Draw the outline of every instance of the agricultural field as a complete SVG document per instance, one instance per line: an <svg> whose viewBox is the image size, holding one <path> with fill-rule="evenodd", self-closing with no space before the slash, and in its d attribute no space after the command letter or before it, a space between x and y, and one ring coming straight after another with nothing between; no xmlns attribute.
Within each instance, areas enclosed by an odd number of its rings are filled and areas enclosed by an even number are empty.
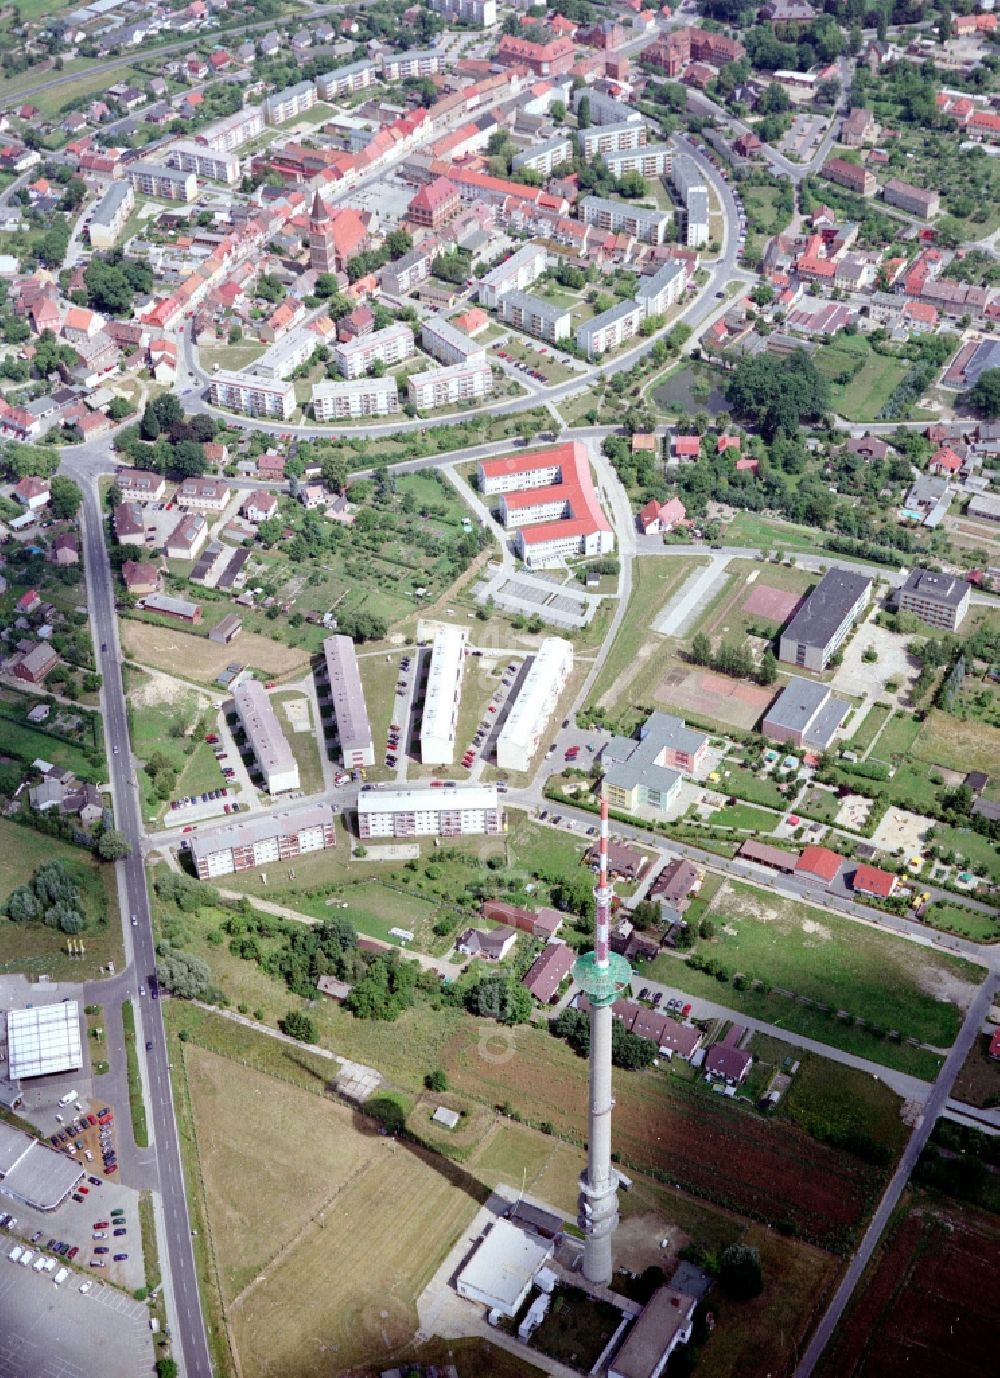
<svg viewBox="0 0 1000 1378"><path fill-rule="evenodd" d="M122 959L122 937L120 929L114 866L99 864L87 851L0 817L0 855L3 859L0 909L14 889L29 880L38 866L50 860L62 860L78 886L86 925L81 936L85 949L83 957L67 955L65 934L39 922L16 923L0 916L0 973L21 972L33 979L45 974L56 980L82 980L98 978L102 966L112 959L120 967Z"/></svg>
<svg viewBox="0 0 1000 1378"><path fill-rule="evenodd" d="M849 422L878 421L882 409L907 373L907 360L875 352L863 335L850 336L842 335L833 341L822 346L813 358L821 374L829 380L831 409Z"/></svg>
<svg viewBox="0 0 1000 1378"><path fill-rule="evenodd" d="M893 1378L897 1376L951 1372L966 1378L985 1378L995 1371L995 1360L1000 1340L1000 1284L995 1269L983 1265L1000 1251L1000 1224L995 1216L918 1194L905 1198L876 1257L872 1261L816 1372L823 1378Z"/></svg>
<svg viewBox="0 0 1000 1378"><path fill-rule="evenodd" d="M978 1108L987 1108L1000 1105L1000 1063L989 1058L990 1032L979 1033L959 1074L953 1090L953 1098Z"/></svg>

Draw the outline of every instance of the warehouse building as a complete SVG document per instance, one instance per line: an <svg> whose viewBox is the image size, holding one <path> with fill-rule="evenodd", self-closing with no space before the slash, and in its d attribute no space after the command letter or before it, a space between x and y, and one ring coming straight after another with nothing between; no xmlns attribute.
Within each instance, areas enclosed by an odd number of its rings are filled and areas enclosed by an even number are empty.
<svg viewBox="0 0 1000 1378"><path fill-rule="evenodd" d="M349 636L336 635L323 640L323 650L326 673L332 699L343 764L348 768L366 767L375 764L374 745L354 643Z"/></svg>
<svg viewBox="0 0 1000 1378"><path fill-rule="evenodd" d="M36 1210L49 1211L56 1209L75 1188L84 1176L84 1168L69 1155L55 1151L12 1125L0 1121L0 1192Z"/></svg>
<svg viewBox="0 0 1000 1378"><path fill-rule="evenodd" d="M329 806L314 806L293 811L266 814L207 830L199 830L191 838L191 856L199 879L206 880L272 863L291 860L298 856L334 847L336 840L334 818Z"/></svg>
<svg viewBox="0 0 1000 1378"><path fill-rule="evenodd" d="M423 764L438 765L451 765L454 758L455 740L467 642L466 629L445 623L436 630L433 642L421 724L421 759Z"/></svg>
<svg viewBox="0 0 1000 1378"><path fill-rule="evenodd" d="M360 838L410 838L422 836L454 836L502 833L506 827L495 784L456 784L451 782L441 787L411 784L400 788L363 785L358 796L358 828Z"/></svg>
<svg viewBox="0 0 1000 1378"><path fill-rule="evenodd" d="M237 714L264 779L266 789L272 795L300 788L300 781L298 765L263 686L257 679L246 679L239 684L234 693L234 702Z"/></svg>
<svg viewBox="0 0 1000 1378"><path fill-rule="evenodd" d="M869 577L838 568L831 568L826 572L781 633L779 645L779 659L815 672L822 672L867 606L870 597L872 582Z"/></svg>
<svg viewBox="0 0 1000 1378"><path fill-rule="evenodd" d="M527 771L561 695L573 666L573 651L571 642L559 637L547 637L541 644L526 675L519 694L498 736L496 746L496 763L499 768L520 771Z"/></svg>

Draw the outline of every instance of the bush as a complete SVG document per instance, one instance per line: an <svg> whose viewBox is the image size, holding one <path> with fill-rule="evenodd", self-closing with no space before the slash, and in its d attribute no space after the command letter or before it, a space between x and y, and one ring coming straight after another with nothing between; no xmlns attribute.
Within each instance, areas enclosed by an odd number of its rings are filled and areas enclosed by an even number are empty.
<svg viewBox="0 0 1000 1378"><path fill-rule="evenodd" d="M296 1039L305 1043L316 1044L318 1037L318 1033L315 1023L311 1017L303 1012L292 1010L278 1021L280 1030L288 1036Z"/></svg>
<svg viewBox="0 0 1000 1378"><path fill-rule="evenodd" d="M441 1093L446 1092L448 1085L448 1081L447 1076L443 1069L438 1068L427 1074L424 1079L425 1087L432 1092Z"/></svg>
<svg viewBox="0 0 1000 1378"><path fill-rule="evenodd" d="M720 1259L720 1281L725 1291L733 1300L748 1300L760 1295L763 1289L763 1279L760 1261L759 1251L750 1245L732 1244L725 1249Z"/></svg>

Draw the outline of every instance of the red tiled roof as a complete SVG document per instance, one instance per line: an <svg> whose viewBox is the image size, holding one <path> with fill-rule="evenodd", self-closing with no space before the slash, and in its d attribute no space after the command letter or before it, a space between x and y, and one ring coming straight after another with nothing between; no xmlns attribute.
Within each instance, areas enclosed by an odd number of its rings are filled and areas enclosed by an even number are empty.
<svg viewBox="0 0 1000 1378"><path fill-rule="evenodd" d="M796 866L796 872L808 872L829 883L837 874L844 859L841 855L830 849L820 846L808 845L804 847Z"/></svg>
<svg viewBox="0 0 1000 1378"><path fill-rule="evenodd" d="M858 866L854 874L853 883L854 890L869 894L879 898L886 898L890 897L895 887L897 876L873 866L863 864Z"/></svg>

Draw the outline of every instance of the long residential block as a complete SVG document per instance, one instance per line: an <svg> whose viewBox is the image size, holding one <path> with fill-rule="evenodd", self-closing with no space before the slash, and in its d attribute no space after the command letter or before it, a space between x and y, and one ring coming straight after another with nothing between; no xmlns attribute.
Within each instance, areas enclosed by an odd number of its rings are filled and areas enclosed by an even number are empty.
<svg viewBox="0 0 1000 1378"><path fill-rule="evenodd" d="M329 806L317 806L292 811L266 814L213 829L199 830L192 836L190 848L198 879L205 880L273 863L289 861L299 856L334 847L336 840L334 818Z"/></svg>
<svg viewBox="0 0 1000 1378"><path fill-rule="evenodd" d="M375 763L374 744L354 643L349 636L337 635L325 639L323 643L324 664L332 698L342 761L346 768L368 767Z"/></svg>
<svg viewBox="0 0 1000 1378"><path fill-rule="evenodd" d="M472 784L460 783L438 788L430 785L409 785L404 788L365 786L360 790L358 800L358 828L361 839L408 838L423 836L454 836L503 833L505 826L504 814L498 803L497 784Z"/></svg>
<svg viewBox="0 0 1000 1378"><path fill-rule="evenodd" d="M249 416L266 416L289 420L293 414L296 406L294 383L290 380L269 381L249 374L221 372L212 376L209 387L210 400L216 405L222 406Z"/></svg>
<svg viewBox="0 0 1000 1378"><path fill-rule="evenodd" d="M519 693L497 739L496 760L498 768L520 771L527 771L555 710L573 665L573 650L571 642L559 637L547 637L541 644L526 675Z"/></svg>
<svg viewBox="0 0 1000 1378"><path fill-rule="evenodd" d="M315 419L325 421L395 413L400 409L397 382L394 376L379 378L361 378L345 381L324 381L313 385L311 398Z"/></svg>
<svg viewBox="0 0 1000 1378"><path fill-rule="evenodd" d="M591 360L612 349L616 348L637 334L646 315L644 307L634 300L626 300L581 324L577 331L576 342Z"/></svg>
<svg viewBox="0 0 1000 1378"><path fill-rule="evenodd" d="M617 152L636 148L645 143L649 134L646 122L641 119L634 122L624 122L589 127L576 133L583 158L590 160L598 156L604 157Z"/></svg>
<svg viewBox="0 0 1000 1378"><path fill-rule="evenodd" d="M779 644L779 659L816 672L822 672L868 604L873 580L866 576L834 567L826 572L781 633Z"/></svg>
<svg viewBox="0 0 1000 1378"><path fill-rule="evenodd" d="M628 173L638 173L644 177L655 177L670 173L673 157L673 150L670 144L645 144L637 147L608 153L603 156L610 171L617 177L621 177Z"/></svg>
<svg viewBox="0 0 1000 1378"><path fill-rule="evenodd" d="M930 625L953 632L958 630L968 610L971 599L972 586L960 576L916 568L909 572L907 580L898 593L898 607L901 612L911 613Z"/></svg>
<svg viewBox="0 0 1000 1378"><path fill-rule="evenodd" d="M257 679L248 679L238 684L233 697L237 715L264 779L266 789L272 795L296 789L301 785L297 763L263 685Z"/></svg>
<svg viewBox="0 0 1000 1378"><path fill-rule="evenodd" d="M113 247L131 213L135 203L134 189L131 183L123 180L112 182L94 211L90 223L89 232L91 247L100 250L106 250Z"/></svg>
<svg viewBox="0 0 1000 1378"><path fill-rule="evenodd" d="M572 141L568 135L561 135L532 145L513 156L511 164L512 173L522 170L536 171L547 178L554 168L571 161L573 156Z"/></svg>
<svg viewBox="0 0 1000 1378"><path fill-rule="evenodd" d="M432 316L423 323L421 331L421 344L424 350L445 366L461 363L482 362L485 358L485 348L448 321Z"/></svg>
<svg viewBox="0 0 1000 1378"><path fill-rule="evenodd" d="M438 628L433 639L420 732L421 760L423 764L448 765L453 763L458 715L467 645L467 633L463 627L445 624Z"/></svg>
<svg viewBox="0 0 1000 1378"><path fill-rule="evenodd" d="M442 54L436 50L412 50L402 53L391 53L383 54L381 60L383 78L388 81L397 81L432 76L441 71L443 63Z"/></svg>
<svg viewBox="0 0 1000 1378"><path fill-rule="evenodd" d="M672 218L669 212L643 208L623 201L588 195L580 202L580 217L583 222L614 233L624 232L645 243L663 244Z"/></svg>
<svg viewBox="0 0 1000 1378"><path fill-rule="evenodd" d="M337 99L342 96L366 89L378 81L378 67L374 61L362 60L333 70L316 78L316 89L321 100L326 101Z"/></svg>
<svg viewBox="0 0 1000 1378"><path fill-rule="evenodd" d="M521 292L511 292L504 295L499 302L498 314L501 321L534 336L554 343L570 337L572 319L570 310L539 297Z"/></svg>
<svg viewBox="0 0 1000 1378"><path fill-rule="evenodd" d="M687 270L680 261L673 261L665 264L654 273L640 278L636 291L635 300L641 306L646 317L662 315L671 306L680 301L684 293L687 281Z"/></svg>
<svg viewBox="0 0 1000 1378"><path fill-rule="evenodd" d="M523 291L533 283L545 270L547 263L547 253L542 245L530 243L518 250L509 258L485 275L478 285L478 301L488 308L495 308L501 296L510 291Z"/></svg>
<svg viewBox="0 0 1000 1378"><path fill-rule="evenodd" d="M200 131L197 136L197 142L216 152L233 152L252 139L260 135L264 128L264 115L261 106L250 105Z"/></svg>
<svg viewBox="0 0 1000 1378"><path fill-rule="evenodd" d="M128 166L128 177L133 189L156 199L190 202L197 196L197 181L195 173L166 165L142 160Z"/></svg>
<svg viewBox="0 0 1000 1378"><path fill-rule="evenodd" d="M191 140L182 140L169 146L165 152L165 160L168 166L186 172L193 172L198 176L232 185L238 181L240 176L239 158L233 152L217 151Z"/></svg>
<svg viewBox="0 0 1000 1378"><path fill-rule="evenodd" d="M359 378L377 362L389 366L410 356L414 351L414 336L412 330L403 323L396 322L367 336L363 336L338 344L333 351L334 359L344 376L349 379Z"/></svg>
<svg viewBox="0 0 1000 1378"><path fill-rule="evenodd" d="M455 364L444 368L409 375L407 379L408 401L419 411L425 411L456 402L477 400L492 394L494 383L492 369L485 357L481 360Z"/></svg>
<svg viewBox="0 0 1000 1378"><path fill-rule="evenodd" d="M263 104L263 113L266 124L272 126L284 123L308 111L317 102L317 89L314 81L304 81L266 97Z"/></svg>

